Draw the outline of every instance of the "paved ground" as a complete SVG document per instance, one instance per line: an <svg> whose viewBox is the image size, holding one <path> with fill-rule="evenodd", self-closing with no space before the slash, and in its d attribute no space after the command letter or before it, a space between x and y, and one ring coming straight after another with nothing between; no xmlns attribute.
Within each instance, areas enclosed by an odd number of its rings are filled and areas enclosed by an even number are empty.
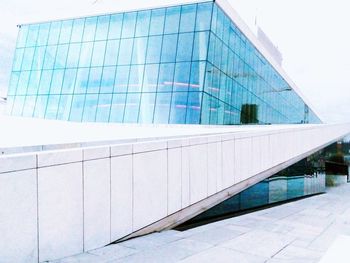
<svg viewBox="0 0 350 263"><path fill-rule="evenodd" d="M250 263L261 262L278 263L290 262L301 263L318 262L327 250L340 235L350 236L350 184L329 189L327 194L320 195L245 215L217 222L182 232L176 231L168 231L157 233L109 246L86 253L58 261L55 263L91 262L95 263L104 262L112 263L117 262L207 262L227 262Z"/></svg>

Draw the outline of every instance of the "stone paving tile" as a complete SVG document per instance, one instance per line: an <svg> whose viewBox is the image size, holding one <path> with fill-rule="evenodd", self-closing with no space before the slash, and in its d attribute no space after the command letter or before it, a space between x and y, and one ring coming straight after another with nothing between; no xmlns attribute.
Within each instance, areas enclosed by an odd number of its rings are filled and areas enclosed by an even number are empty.
<svg viewBox="0 0 350 263"><path fill-rule="evenodd" d="M204 263L236 263L234 262L241 263L262 263L266 262L267 258L257 256L221 247L216 247L206 250L201 253L188 257L179 262L186 263L199 263L197 262Z"/></svg>
<svg viewBox="0 0 350 263"><path fill-rule="evenodd" d="M70 257L64 258L59 260L51 261L49 262L56 263L106 263L110 259L87 253L83 253Z"/></svg>
<svg viewBox="0 0 350 263"><path fill-rule="evenodd" d="M205 242L214 245L216 245L223 242L234 238L238 236L242 235L242 232L232 230L228 228L224 227L217 227L219 228L211 229L195 234L191 236L188 236L187 239L195 240Z"/></svg>
<svg viewBox="0 0 350 263"><path fill-rule="evenodd" d="M293 260L314 260L316 261L320 259L323 253L309 249L305 248L297 247L298 246L289 245L278 253L272 258L276 259Z"/></svg>
<svg viewBox="0 0 350 263"><path fill-rule="evenodd" d="M113 259L117 259L125 257L135 253L139 251L138 250L119 245L120 244L111 244L113 245L106 246L102 248L89 251L90 254L96 255L101 257L106 258L110 260Z"/></svg>
<svg viewBox="0 0 350 263"><path fill-rule="evenodd" d="M194 252L199 252L210 248L214 246L214 245L200 241L189 239L182 239L168 244L171 245L175 248L182 249L187 249Z"/></svg>

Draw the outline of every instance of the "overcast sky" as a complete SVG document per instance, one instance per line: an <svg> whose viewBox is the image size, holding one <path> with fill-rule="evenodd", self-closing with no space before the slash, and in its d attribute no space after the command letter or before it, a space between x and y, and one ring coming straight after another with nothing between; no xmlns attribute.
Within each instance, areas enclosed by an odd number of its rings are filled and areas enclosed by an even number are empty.
<svg viewBox="0 0 350 263"><path fill-rule="evenodd" d="M256 16L259 25L274 43L278 46L284 57L283 66L287 73L294 81L313 105L318 114L327 122L350 121L350 36L349 32L350 20L350 0L228 0L249 26L253 26ZM63 18L95 13L112 12L116 10L145 7L151 2L153 6L164 3L164 0L134 0L130 1L114 0L100 0L96 3L92 0L62 0L58 1L38 0L1 0L0 23L0 94L5 92L9 80L10 70L17 32L16 25L21 23L48 20L55 18ZM179 1L169 0L175 3Z"/></svg>

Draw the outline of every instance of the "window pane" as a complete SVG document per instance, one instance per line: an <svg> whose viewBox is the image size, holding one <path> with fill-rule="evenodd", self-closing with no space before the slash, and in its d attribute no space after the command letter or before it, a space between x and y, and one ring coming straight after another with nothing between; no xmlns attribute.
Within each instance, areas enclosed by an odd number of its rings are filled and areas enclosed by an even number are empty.
<svg viewBox="0 0 350 263"><path fill-rule="evenodd" d="M48 101L46 110L45 117L47 119L56 119L58 109L59 105L60 95L52 95L48 97Z"/></svg>
<svg viewBox="0 0 350 263"><path fill-rule="evenodd" d="M97 22L97 27L96 31L95 40L103 40L107 39L108 30L109 26L110 16L108 15L104 16L99 16Z"/></svg>
<svg viewBox="0 0 350 263"><path fill-rule="evenodd" d="M130 66L118 66L117 68L115 82L115 87L114 92L120 93L127 92L128 80L129 78Z"/></svg>
<svg viewBox="0 0 350 263"><path fill-rule="evenodd" d="M84 103L85 99L85 95L74 95L73 97L71 110L70 113L69 120L72 121L76 121L80 122L82 118Z"/></svg>
<svg viewBox="0 0 350 263"><path fill-rule="evenodd" d="M115 65L117 64L119 49L119 40L110 40L107 42L106 51L104 65Z"/></svg>
<svg viewBox="0 0 350 263"><path fill-rule="evenodd" d="M28 95L32 95L37 94L39 86L40 79L41 75L41 71L31 71L30 77L28 85L27 93Z"/></svg>
<svg viewBox="0 0 350 263"><path fill-rule="evenodd" d="M52 69L54 66L55 58L56 56L57 46L47 46L45 54L44 64L43 68L46 69Z"/></svg>
<svg viewBox="0 0 350 263"><path fill-rule="evenodd" d="M159 73L158 88L158 92L171 92L172 90L173 85L174 73L175 64L173 63L169 63L165 64L161 64L160 67Z"/></svg>
<svg viewBox="0 0 350 263"><path fill-rule="evenodd" d="M29 26L28 26L23 25L19 27L18 37L16 45L19 49L19 47L24 47L26 45L26 41L29 29Z"/></svg>
<svg viewBox="0 0 350 263"><path fill-rule="evenodd" d="M164 32L165 34L176 33L179 31L180 13L181 7L170 7L172 8L167 8L166 15L165 27Z"/></svg>
<svg viewBox="0 0 350 263"><path fill-rule="evenodd" d="M19 71L21 68L22 61L24 53L25 48L19 48L21 49L16 49L14 57L13 65L13 69L11 70L15 71Z"/></svg>
<svg viewBox="0 0 350 263"><path fill-rule="evenodd" d="M133 47L133 39L123 39L121 40L120 49L122 52L119 53L118 62L119 65L126 65L130 64L131 60L131 55Z"/></svg>
<svg viewBox="0 0 350 263"><path fill-rule="evenodd" d="M110 39L116 39L120 38L121 34L121 29L123 18L123 14L114 14L116 15L111 15L110 22L108 37Z"/></svg>
<svg viewBox="0 0 350 263"><path fill-rule="evenodd" d="M65 20L67 21L63 21L62 24L59 40L60 45L61 44L65 43L69 43L70 41L72 30L73 24L73 20Z"/></svg>
<svg viewBox="0 0 350 263"><path fill-rule="evenodd" d="M86 93L88 82L89 72L89 68L80 68L79 70L78 68L77 75L75 85L74 93L77 94Z"/></svg>
<svg viewBox="0 0 350 263"><path fill-rule="evenodd" d="M191 69L190 86L189 84L190 91L198 91L203 90L204 86L204 76L205 66L205 62L192 62Z"/></svg>
<svg viewBox="0 0 350 263"><path fill-rule="evenodd" d="M137 15L137 21L136 28L135 37L143 36L147 36L149 31L149 27L151 15L151 11L139 11Z"/></svg>
<svg viewBox="0 0 350 263"><path fill-rule="evenodd" d="M196 32L195 35L194 43L193 56L192 60L206 60L207 56L208 37L208 32Z"/></svg>
<svg viewBox="0 0 350 263"><path fill-rule="evenodd" d="M95 120L96 113L98 100L98 94L92 94L94 95L88 94L86 97L84 105L83 121L88 122L94 122Z"/></svg>
<svg viewBox="0 0 350 263"><path fill-rule="evenodd" d="M157 10L152 10L151 16L150 33L148 34L153 35L158 35L163 34L164 23L165 15L165 9L155 9Z"/></svg>
<svg viewBox="0 0 350 263"><path fill-rule="evenodd" d="M138 123L152 123L153 121L153 116L155 105L155 103L156 93L142 93L140 108L139 115Z"/></svg>
<svg viewBox="0 0 350 263"><path fill-rule="evenodd" d="M143 79L144 69L144 65L139 66L137 65L135 66L131 66L130 71L129 83L128 88L128 92L141 92L142 88Z"/></svg>
<svg viewBox="0 0 350 263"><path fill-rule="evenodd" d="M23 107L25 99L25 96L16 96L15 99L12 110L12 113L11 114L15 116L21 116L22 114Z"/></svg>
<svg viewBox="0 0 350 263"><path fill-rule="evenodd" d="M126 99L126 94L124 93L122 94L113 94L113 99L110 116L110 120L108 121L113 122L122 123L123 121L124 112Z"/></svg>
<svg viewBox="0 0 350 263"><path fill-rule="evenodd" d="M46 47L44 46L40 46L42 47L36 47L33 59L32 66L32 70L38 69L42 69L43 68L45 55Z"/></svg>
<svg viewBox="0 0 350 263"><path fill-rule="evenodd" d="M109 120L110 111L112 102L112 94L100 94L97 109L96 118L96 122L108 122Z"/></svg>
<svg viewBox="0 0 350 263"><path fill-rule="evenodd" d="M211 3L201 3L203 4L198 4L197 11L196 30L199 31L204 30L208 30L210 29L210 25L212 8L213 4Z"/></svg>
<svg viewBox="0 0 350 263"><path fill-rule="evenodd" d="M12 72L10 82L8 91L8 95L15 95L17 87L18 82L19 80L20 72Z"/></svg>
<svg viewBox="0 0 350 263"><path fill-rule="evenodd" d="M28 34L26 42L26 46L29 47L35 46L36 45L39 29L39 25L30 25L29 28Z"/></svg>
<svg viewBox="0 0 350 263"><path fill-rule="evenodd" d="M188 5L182 6L181 13L180 32L190 32L194 31L196 18L196 9L197 5L195 4L191 5Z"/></svg>
<svg viewBox="0 0 350 263"><path fill-rule="evenodd" d="M73 22L73 28L71 36L71 42L81 42L84 28L85 19L75 19Z"/></svg>
<svg viewBox="0 0 350 263"><path fill-rule="evenodd" d="M59 21L55 22L52 22L51 24L49 36L48 41L48 45L56 45L58 43L60 31L61 26L61 22Z"/></svg>
<svg viewBox="0 0 350 263"><path fill-rule="evenodd" d="M66 45L59 45L57 49L57 53L55 63L54 68L65 68L66 64L67 56L68 52L68 48L69 48L68 44L64 44Z"/></svg>
<svg viewBox="0 0 350 263"><path fill-rule="evenodd" d="M191 64L190 62L186 63L178 63L176 64L174 81L174 85L173 90L176 91L186 91L188 90Z"/></svg>
<svg viewBox="0 0 350 263"><path fill-rule="evenodd" d="M59 94L61 93L62 85L63 81L64 71L63 69L58 69L60 70L54 70L53 73L51 85L50 94Z"/></svg>
<svg viewBox="0 0 350 263"><path fill-rule="evenodd" d="M30 74L30 71L22 71L20 75L20 76L17 88L16 95L25 95L26 93L27 88Z"/></svg>
<svg viewBox="0 0 350 263"><path fill-rule="evenodd" d="M173 34L171 35L164 35L163 41L162 54L161 58L161 62L174 62L176 57L177 40L178 36L177 34Z"/></svg>
<svg viewBox="0 0 350 263"><path fill-rule="evenodd" d="M23 110L23 116L26 117L32 117L34 112L36 101L36 96L26 96L24 105Z"/></svg>
<svg viewBox="0 0 350 263"><path fill-rule="evenodd" d="M201 105L202 93L200 92L189 92L188 97L187 107L186 123L189 124L199 124L200 118Z"/></svg>
<svg viewBox="0 0 350 263"><path fill-rule="evenodd" d="M46 23L44 24L40 24L39 35L38 34L37 45L39 46L46 45L48 41L49 30L50 28L50 23Z"/></svg>
<svg viewBox="0 0 350 263"><path fill-rule="evenodd" d="M144 37L140 38L135 38L134 43L132 59L132 64L144 64L146 59L146 52L148 39L147 37Z"/></svg>
<svg viewBox="0 0 350 263"><path fill-rule="evenodd" d="M30 70L32 65L34 52L35 50L35 48L25 48L25 49L22 65L21 69L24 70Z"/></svg>
<svg viewBox="0 0 350 263"><path fill-rule="evenodd" d="M45 95L49 93L49 91L51 83L52 74L52 70L43 70L42 72L40 81L38 94L45 94Z"/></svg>
<svg viewBox="0 0 350 263"><path fill-rule="evenodd" d="M80 44L78 43L74 44L70 44L67 59L67 68L77 67L79 62L80 48Z"/></svg>
<svg viewBox="0 0 350 263"><path fill-rule="evenodd" d="M129 38L134 36L135 27L136 23L136 17L137 13L135 12L131 12L133 13L125 13L124 16L122 32L122 38Z"/></svg>
<svg viewBox="0 0 350 263"><path fill-rule="evenodd" d="M136 123L138 119L139 108L140 102L141 93L128 93L127 95L127 99L125 109L124 119L123 122L126 123Z"/></svg>
<svg viewBox="0 0 350 263"><path fill-rule="evenodd" d="M81 45L81 49L79 62L79 66L82 67L90 67L91 60L93 48L93 43L91 42L87 42L89 43L84 43Z"/></svg>
<svg viewBox="0 0 350 263"><path fill-rule="evenodd" d="M74 90L74 87L76 78L77 70L75 69L66 69L65 72L64 78L62 86L62 94L72 94Z"/></svg>
<svg viewBox="0 0 350 263"><path fill-rule="evenodd" d="M177 53L177 61L191 61L192 56L193 40L194 34L192 33L182 33L184 34L179 34L178 48Z"/></svg>
<svg viewBox="0 0 350 263"><path fill-rule="evenodd" d="M143 86L143 92L154 92L157 90L158 74L159 68L159 64L152 64L150 65L146 65L145 68L145 72Z"/></svg>
<svg viewBox="0 0 350 263"><path fill-rule="evenodd" d="M68 120L71 107L72 99L73 96L71 95L61 95L60 99L59 106L57 114L57 119L60 120Z"/></svg>
<svg viewBox="0 0 350 263"><path fill-rule="evenodd" d="M100 88L101 79L102 75L102 67L97 67L99 68L91 68L90 71L89 79L88 84L87 93L98 93Z"/></svg>
<svg viewBox="0 0 350 263"><path fill-rule="evenodd" d="M162 42L162 36L151 36L153 37L149 37L147 53L147 57L146 62L149 63L159 63L160 59L161 48Z"/></svg>
<svg viewBox="0 0 350 263"><path fill-rule="evenodd" d="M40 95L42 96L38 96L36 102L34 113L33 117L34 116L36 118L44 118L47 104L48 96L46 95Z"/></svg>
<svg viewBox="0 0 350 263"><path fill-rule="evenodd" d="M97 19L96 17L89 17L85 19L85 24L84 29L83 40L84 42L89 41L93 41L95 36L96 29Z"/></svg>
<svg viewBox="0 0 350 263"><path fill-rule="evenodd" d="M160 123L165 124L163 123L168 123L169 118L169 114L171 101L171 97L172 93L168 92L164 93L159 93L158 91L156 98L156 103L154 115L154 123Z"/></svg>
<svg viewBox="0 0 350 263"><path fill-rule="evenodd" d="M111 93L113 92L115 76L116 72L116 67L104 67L103 70L102 76L100 93Z"/></svg>
<svg viewBox="0 0 350 263"><path fill-rule="evenodd" d="M170 119L169 123L176 124L184 124L186 119L187 102L188 92L173 92L172 95L172 100L170 112Z"/></svg>
<svg viewBox="0 0 350 263"><path fill-rule="evenodd" d="M106 45L106 41L99 41L94 43L93 53L92 57L91 66L103 66L104 62L105 53Z"/></svg>

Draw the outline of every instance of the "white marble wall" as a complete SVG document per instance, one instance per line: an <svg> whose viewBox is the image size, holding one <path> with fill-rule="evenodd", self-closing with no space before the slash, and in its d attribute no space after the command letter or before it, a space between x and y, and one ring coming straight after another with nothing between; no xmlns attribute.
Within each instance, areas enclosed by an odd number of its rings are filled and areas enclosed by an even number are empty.
<svg viewBox="0 0 350 263"><path fill-rule="evenodd" d="M138 143L45 152L22 155L9 155L0 157L0 262L36 262L56 259L79 253L106 245L180 211L183 215L186 208L251 177L328 143L350 132L350 127L345 125L321 125L295 128L283 128L252 132L216 134L187 138Z"/></svg>

